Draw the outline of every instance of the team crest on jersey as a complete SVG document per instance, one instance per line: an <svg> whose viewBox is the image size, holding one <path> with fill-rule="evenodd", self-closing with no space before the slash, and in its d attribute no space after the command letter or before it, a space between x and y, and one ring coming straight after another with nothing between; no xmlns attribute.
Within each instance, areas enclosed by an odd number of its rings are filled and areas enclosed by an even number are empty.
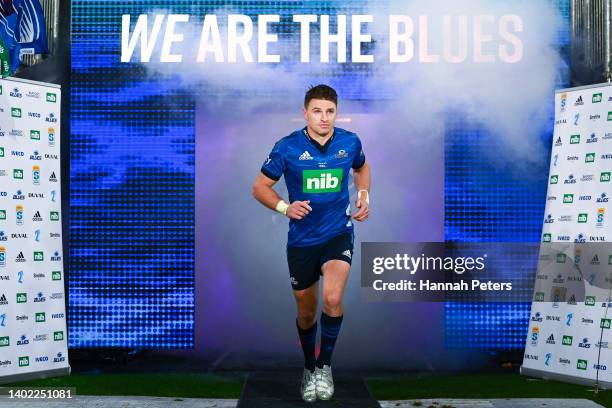
<svg viewBox="0 0 612 408"><path fill-rule="evenodd" d="M342 158L348 157L348 153L345 150L341 149L336 153L335 158L339 159Z"/></svg>
<svg viewBox="0 0 612 408"><path fill-rule="evenodd" d="M298 157L300 161L305 160L313 160L313 158L309 153L308 151L304 151L304 153Z"/></svg>

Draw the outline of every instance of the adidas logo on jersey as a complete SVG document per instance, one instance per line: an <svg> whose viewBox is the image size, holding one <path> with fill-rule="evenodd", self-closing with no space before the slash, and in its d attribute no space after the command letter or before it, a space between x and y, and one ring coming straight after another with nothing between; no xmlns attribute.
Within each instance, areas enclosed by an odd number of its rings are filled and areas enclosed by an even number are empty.
<svg viewBox="0 0 612 408"><path fill-rule="evenodd" d="M304 153L303 154L299 156L299 160L313 160L313 158L309 153L308 151L304 151Z"/></svg>
<svg viewBox="0 0 612 408"><path fill-rule="evenodd" d="M352 257L350 250L346 250L342 252L342 256L343 255L349 258L350 260Z"/></svg>

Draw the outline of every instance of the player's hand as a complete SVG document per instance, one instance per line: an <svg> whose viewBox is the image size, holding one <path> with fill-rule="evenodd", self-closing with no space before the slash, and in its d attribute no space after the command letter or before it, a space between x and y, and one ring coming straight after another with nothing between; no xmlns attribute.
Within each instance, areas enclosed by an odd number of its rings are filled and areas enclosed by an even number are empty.
<svg viewBox="0 0 612 408"><path fill-rule="evenodd" d="M368 203L364 200L360 198L358 198L356 202L356 207L359 209L354 213L352 214L352 218L357 221L362 222L366 220L368 218L369 214L369 207Z"/></svg>
<svg viewBox="0 0 612 408"><path fill-rule="evenodd" d="M312 211L312 208L309 206L310 200L305 201L295 201L289 205L286 215L288 217L291 219L300 220L304 218L308 214Z"/></svg>

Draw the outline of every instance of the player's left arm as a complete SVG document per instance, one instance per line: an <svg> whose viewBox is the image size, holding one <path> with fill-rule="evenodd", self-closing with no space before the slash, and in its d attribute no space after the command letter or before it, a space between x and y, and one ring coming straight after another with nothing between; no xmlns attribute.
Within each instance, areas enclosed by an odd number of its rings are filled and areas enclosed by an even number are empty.
<svg viewBox="0 0 612 408"><path fill-rule="evenodd" d="M352 218L360 222L365 221L369 215L369 195L371 180L371 172L368 163L366 161L359 169L353 169L353 177L355 186L358 192L358 195L356 203L357 211L352 214Z"/></svg>

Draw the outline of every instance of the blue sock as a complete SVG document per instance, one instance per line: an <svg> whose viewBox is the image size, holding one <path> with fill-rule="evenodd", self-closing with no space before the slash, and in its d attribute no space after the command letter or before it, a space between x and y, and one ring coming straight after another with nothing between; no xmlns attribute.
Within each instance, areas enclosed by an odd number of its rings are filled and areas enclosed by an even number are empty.
<svg viewBox="0 0 612 408"><path fill-rule="evenodd" d="M299 327L296 318L296 324L298 331L299 337L303 352L305 361L305 368L309 369L310 371L314 371L316 359L315 356L316 336L317 332L317 322L310 328L305 330Z"/></svg>
<svg viewBox="0 0 612 408"><path fill-rule="evenodd" d="M331 317L323 312L320 319L321 323L321 347L319 356L316 364L320 369L325 365L331 366L331 357L340 329L343 318L343 316Z"/></svg>

